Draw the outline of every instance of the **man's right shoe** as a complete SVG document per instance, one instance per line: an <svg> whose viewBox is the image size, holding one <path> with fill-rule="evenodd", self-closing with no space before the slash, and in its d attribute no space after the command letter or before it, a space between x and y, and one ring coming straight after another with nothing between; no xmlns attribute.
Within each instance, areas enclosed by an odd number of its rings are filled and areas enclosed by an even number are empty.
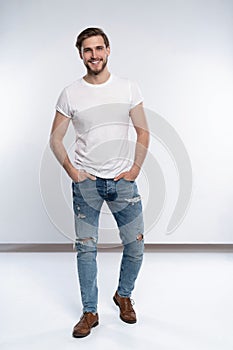
<svg viewBox="0 0 233 350"><path fill-rule="evenodd" d="M96 327L99 323L98 313L94 314L90 312L87 312L83 314L79 322L74 326L73 333L73 337L77 338L81 338L85 337L90 334L91 330L91 328Z"/></svg>

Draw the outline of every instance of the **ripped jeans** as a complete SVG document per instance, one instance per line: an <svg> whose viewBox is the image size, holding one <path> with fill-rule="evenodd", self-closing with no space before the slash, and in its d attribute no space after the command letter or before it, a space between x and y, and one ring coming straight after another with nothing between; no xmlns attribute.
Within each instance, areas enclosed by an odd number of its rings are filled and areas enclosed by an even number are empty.
<svg viewBox="0 0 233 350"><path fill-rule="evenodd" d="M78 272L83 308L83 312L97 312L98 295L97 278L97 264L96 259L97 253L98 231L100 210L105 200L110 210L116 221L123 246L123 253L121 263L119 281L117 291L121 297L130 297L143 260L144 241L143 234L144 227L143 222L141 199L139 195L136 183L122 179L115 182L113 179L103 179L97 177L95 181L88 178L81 182L76 183L72 183L73 197L73 205L75 218L76 243Z"/></svg>

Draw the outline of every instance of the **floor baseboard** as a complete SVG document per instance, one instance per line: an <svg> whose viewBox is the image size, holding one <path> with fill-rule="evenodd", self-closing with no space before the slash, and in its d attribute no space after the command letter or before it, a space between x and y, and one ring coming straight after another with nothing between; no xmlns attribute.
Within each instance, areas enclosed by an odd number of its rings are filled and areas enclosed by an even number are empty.
<svg viewBox="0 0 233 350"><path fill-rule="evenodd" d="M174 251L187 252L202 252L233 252L233 244L202 244L204 243L196 244L179 244L171 244L158 243L154 244L145 244L145 252L170 252ZM68 243L62 244L51 244L53 243L46 244L42 244L38 243L34 244L0 244L0 253L23 252L35 253L38 252L75 252L75 249L73 245ZM98 251L103 252L116 252L122 250L122 246L115 244L98 244Z"/></svg>

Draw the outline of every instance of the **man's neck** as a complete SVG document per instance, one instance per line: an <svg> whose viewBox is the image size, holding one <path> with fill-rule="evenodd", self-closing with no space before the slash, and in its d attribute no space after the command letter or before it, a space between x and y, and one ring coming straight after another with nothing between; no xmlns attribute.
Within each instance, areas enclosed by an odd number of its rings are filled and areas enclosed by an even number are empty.
<svg viewBox="0 0 233 350"><path fill-rule="evenodd" d="M106 82L109 78L110 77L110 73L107 69L105 72L105 70L99 74L96 75L88 73L82 78L87 82L91 84L102 84Z"/></svg>

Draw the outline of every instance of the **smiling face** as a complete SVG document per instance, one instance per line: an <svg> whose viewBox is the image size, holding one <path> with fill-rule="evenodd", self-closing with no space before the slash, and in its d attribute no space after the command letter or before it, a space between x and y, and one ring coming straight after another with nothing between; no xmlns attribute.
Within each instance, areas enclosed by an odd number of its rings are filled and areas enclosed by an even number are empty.
<svg viewBox="0 0 233 350"><path fill-rule="evenodd" d="M92 36L84 40L83 40L81 49L80 56L84 63L87 69L88 73L89 74L93 75L97 75L104 71L105 68L107 64L109 53L110 55L110 47L106 47L102 36L100 35L96 35L98 36Z"/></svg>

